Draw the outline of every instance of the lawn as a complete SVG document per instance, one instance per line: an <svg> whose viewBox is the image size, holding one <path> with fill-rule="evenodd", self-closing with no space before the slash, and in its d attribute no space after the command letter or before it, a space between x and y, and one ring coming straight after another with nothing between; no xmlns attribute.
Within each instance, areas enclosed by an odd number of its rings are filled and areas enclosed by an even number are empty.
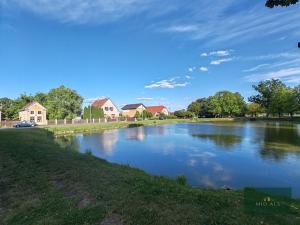
<svg viewBox="0 0 300 225"><path fill-rule="evenodd" d="M81 133L94 132L101 131L106 129L110 129L125 128L135 126L146 126L159 125L177 123L183 123L206 122L229 122L235 120L231 118L204 118L202 119L178 119L156 120L148 120L133 122L112 122L108 123L92 124L72 125L68 125L46 126L45 128L50 131L56 134L57 135L63 135L77 133Z"/></svg>
<svg viewBox="0 0 300 225"><path fill-rule="evenodd" d="M0 224L7 225L86 225L90 224L99 225L189 225L197 224L202 225L255 225L259 224L270 225L292 225L300 224L300 212L296 210L287 215L252 215L245 213L243 205L243 192L230 190L216 190L194 189L179 182L162 177L151 176L140 170L110 163L87 154L81 154L69 148L62 148L55 141L53 134L45 129L11 129L0 131ZM299 209L300 201L294 201L294 205Z"/></svg>

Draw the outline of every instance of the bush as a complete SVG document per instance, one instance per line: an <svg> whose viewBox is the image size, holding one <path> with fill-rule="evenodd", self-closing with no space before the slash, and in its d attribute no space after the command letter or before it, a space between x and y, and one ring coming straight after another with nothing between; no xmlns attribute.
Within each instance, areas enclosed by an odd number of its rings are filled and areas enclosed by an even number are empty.
<svg viewBox="0 0 300 225"><path fill-rule="evenodd" d="M177 176L176 181L178 184L185 186L187 183L187 178L183 175L179 175L181 176Z"/></svg>

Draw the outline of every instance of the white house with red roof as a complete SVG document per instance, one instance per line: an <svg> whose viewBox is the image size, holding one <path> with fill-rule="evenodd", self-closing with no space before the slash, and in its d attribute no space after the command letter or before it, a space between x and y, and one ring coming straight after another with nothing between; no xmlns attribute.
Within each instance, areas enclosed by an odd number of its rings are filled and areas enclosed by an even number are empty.
<svg viewBox="0 0 300 225"><path fill-rule="evenodd" d="M106 118L110 118L114 119L115 118L119 118L120 114L120 112L115 104L108 98L104 98L106 99L99 99L95 101L92 103L92 107L95 107L103 110L104 114Z"/></svg>
<svg viewBox="0 0 300 225"><path fill-rule="evenodd" d="M169 111L168 110L165 106L161 105L159 106L149 106L147 107L147 111L153 114L154 117L156 117L162 114L169 116L167 115L169 115Z"/></svg>

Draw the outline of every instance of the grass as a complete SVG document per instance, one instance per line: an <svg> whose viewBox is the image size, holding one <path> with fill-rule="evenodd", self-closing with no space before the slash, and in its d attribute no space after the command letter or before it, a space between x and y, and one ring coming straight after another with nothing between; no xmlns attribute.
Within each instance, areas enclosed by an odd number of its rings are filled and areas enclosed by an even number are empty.
<svg viewBox="0 0 300 225"><path fill-rule="evenodd" d="M300 215L299 210L289 215L248 215L243 208L243 191L238 191L193 189L185 185L185 179L181 176L177 180L172 180L162 177L151 176L140 170L130 168L126 166L112 164L87 154L80 154L68 148L62 148L56 144L52 133L44 129L11 129L0 131L0 224L9 225L99 225L107 224L120 225L212 225L254 225L258 224L271 225L291 225L300 223ZM295 200L293 204L300 209L300 202Z"/></svg>
<svg viewBox="0 0 300 225"><path fill-rule="evenodd" d="M146 126L159 125L177 123L182 123L203 122L226 122L233 121L233 119L231 118L206 118L208 119L202 118L204 119L179 119L157 120L149 120L134 122L113 122L109 123L93 124L71 125L53 126L49 126L45 127L47 130L52 132L56 134L57 135L64 135L78 133L96 132L108 129L114 129L131 127L136 126Z"/></svg>

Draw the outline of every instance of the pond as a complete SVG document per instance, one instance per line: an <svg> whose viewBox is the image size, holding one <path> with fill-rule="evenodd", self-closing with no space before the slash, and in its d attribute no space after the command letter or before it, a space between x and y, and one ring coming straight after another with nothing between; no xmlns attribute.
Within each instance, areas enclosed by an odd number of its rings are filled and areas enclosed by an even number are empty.
<svg viewBox="0 0 300 225"><path fill-rule="evenodd" d="M87 134L80 134L68 137L61 137L57 139L60 144L66 146L70 145L82 153L91 152L94 156L105 159L110 162L129 165L132 167L139 168L151 174L172 177L183 175L187 177L189 184L195 187L210 187L217 188L228 187L232 188L257 187L291 187L294 197L300 197L300 124L295 123L261 122L229 123L202 123L178 124L130 128L126 129L108 130L101 133Z"/></svg>

